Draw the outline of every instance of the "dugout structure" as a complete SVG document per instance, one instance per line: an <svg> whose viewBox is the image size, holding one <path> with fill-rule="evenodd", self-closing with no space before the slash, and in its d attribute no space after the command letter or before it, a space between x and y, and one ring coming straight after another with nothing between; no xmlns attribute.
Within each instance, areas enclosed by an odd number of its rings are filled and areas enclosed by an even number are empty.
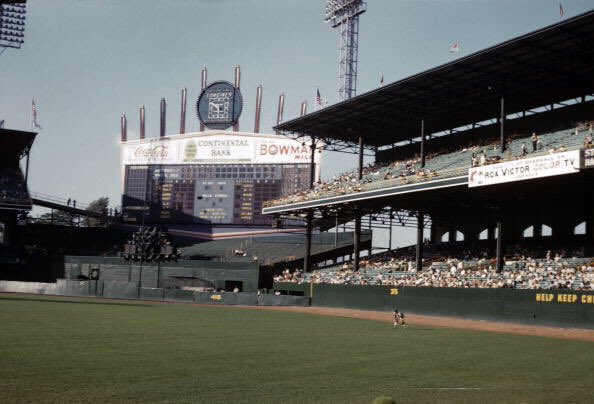
<svg viewBox="0 0 594 404"><path fill-rule="evenodd" d="M593 178L590 159L591 150L583 147L581 141L588 136L594 116L594 10L513 39L279 125L274 129L290 137L306 136L324 141L327 149L358 153L357 179L364 180L363 154L374 154L377 163L417 157L421 169L450 158L449 165L443 165L430 176L420 179L371 180L350 192L331 193L298 199L271 201L263 210L264 214L293 215L307 218L309 230L339 221L355 221L354 266L359 267L359 235L362 216L406 211L416 220L417 234L416 265L420 270L423 256L423 229L430 218L432 243L440 242L444 234L464 233L464 241L476 240L484 233L496 252L498 269L503 266L505 246L520 241L532 225L534 239L554 245L583 244L591 254L594 246L594 215ZM548 171L548 176L507 176L502 182L477 182L478 175L483 179L494 175L485 171L474 174L469 155L455 155L474 147L490 149L480 151L504 166L487 166L500 173L522 170L512 163L519 160L521 144L528 142L533 131L550 140L551 148L525 157L523 166L541 163L552 167L573 160L565 172ZM575 227L585 227L583 234L576 234ZM539 229L552 229L544 235ZM552 154L558 163L549 161Z"/></svg>

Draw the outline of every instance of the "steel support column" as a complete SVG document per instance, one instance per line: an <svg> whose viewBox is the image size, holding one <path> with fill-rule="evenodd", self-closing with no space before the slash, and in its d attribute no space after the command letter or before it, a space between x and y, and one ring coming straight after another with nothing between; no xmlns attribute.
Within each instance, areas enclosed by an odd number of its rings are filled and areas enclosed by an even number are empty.
<svg viewBox="0 0 594 404"><path fill-rule="evenodd" d="M505 144L505 123L506 119L505 110L505 99L503 95L500 100L500 149L502 154L503 152L504 154L506 145Z"/></svg>
<svg viewBox="0 0 594 404"><path fill-rule="evenodd" d="M355 222L355 228L353 238L353 243L354 249L353 253L354 257L353 258L353 267L354 271L358 271L360 266L360 250L361 228L361 215L359 209L356 209Z"/></svg>
<svg viewBox="0 0 594 404"><path fill-rule="evenodd" d="M426 160L425 145L425 122L424 118L422 119L421 120L421 143L420 148L421 164L421 168L425 167Z"/></svg>
<svg viewBox="0 0 594 404"><path fill-rule="evenodd" d="M359 135L358 144L358 155L358 172L357 179L360 180L362 179L363 167L363 137Z"/></svg>
<svg viewBox="0 0 594 404"><path fill-rule="evenodd" d="M496 255L496 271L501 272L503 268L504 261L503 248L503 216L501 211L497 221L497 232Z"/></svg>
<svg viewBox="0 0 594 404"><path fill-rule="evenodd" d="M416 269L419 273L422 269L423 247L423 243L424 221L424 212L420 210L417 215L417 234L416 257Z"/></svg>
<svg viewBox="0 0 594 404"><path fill-rule="evenodd" d="M305 245L304 264L303 269L304 273L309 271L311 268L311 256L312 234L313 210L309 209L307 214L306 223L306 240ZM310 166L310 175L309 188L312 189L314 188L315 176L315 165L314 161L315 153L315 137L312 136L311 140L311 144L310 151L311 149Z"/></svg>
<svg viewBox="0 0 594 404"><path fill-rule="evenodd" d="M391 207L390 206L389 221L389 244L388 248L390 252L392 249L392 234L393 216L393 212Z"/></svg>
<svg viewBox="0 0 594 404"><path fill-rule="evenodd" d="M310 166L310 178L309 189L313 189L315 181L315 169L316 171L315 162L315 152L316 148L315 139L316 141L315 136L312 136L311 140L311 144L310 151L311 149Z"/></svg>
<svg viewBox="0 0 594 404"><path fill-rule="evenodd" d="M336 247L338 243L338 233L339 229L338 216L336 216L335 220L335 224L334 241L334 246Z"/></svg>
<svg viewBox="0 0 594 404"><path fill-rule="evenodd" d="M357 207L355 210L355 227L353 239L354 243L354 257L353 262L354 270L359 271L360 246L361 226L361 216L360 212ZM360 134L359 139L359 151L357 179L360 180L362 179L363 167L363 138Z"/></svg>
<svg viewBox="0 0 594 404"><path fill-rule="evenodd" d="M309 210L307 215L306 224L306 234L305 251L304 260L303 273L308 272L311 268L311 256L312 234L312 228L313 214L312 210Z"/></svg>

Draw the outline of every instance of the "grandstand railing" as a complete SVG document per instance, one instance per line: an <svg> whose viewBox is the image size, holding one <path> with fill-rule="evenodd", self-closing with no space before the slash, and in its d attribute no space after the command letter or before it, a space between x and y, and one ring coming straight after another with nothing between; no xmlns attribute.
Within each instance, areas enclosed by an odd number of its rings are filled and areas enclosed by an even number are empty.
<svg viewBox="0 0 594 404"><path fill-rule="evenodd" d="M336 189L326 190L317 189L301 194L296 194L273 200L265 201L262 207L266 208L344 195L354 194L366 191L402 186L417 183L468 175L471 154L475 151L482 150L487 158L497 155L499 158L498 162L510 161L525 158L549 154L553 151L560 149L565 151L574 150L582 148L586 132L592 136L591 126L586 123L580 125L576 128L563 130L540 135L541 142L540 149L535 152L530 152L525 156L519 156L522 144L530 142L530 137L522 137L511 140L506 151L502 154L496 142L476 148L467 148L457 152L442 154L428 160L425 169L428 173L422 176L414 174L386 179L372 179L370 174L365 175L361 180L353 183L340 183ZM378 167L377 170L384 173L388 172L385 167ZM451 160L440 164L434 163L439 160ZM414 170L418 169L415 163Z"/></svg>
<svg viewBox="0 0 594 404"><path fill-rule="evenodd" d="M74 207L72 203L68 204L68 199L41 193L30 191L31 197L37 199L69 207ZM76 208L84 210L88 208L89 204L87 203L80 203L77 199L76 204Z"/></svg>

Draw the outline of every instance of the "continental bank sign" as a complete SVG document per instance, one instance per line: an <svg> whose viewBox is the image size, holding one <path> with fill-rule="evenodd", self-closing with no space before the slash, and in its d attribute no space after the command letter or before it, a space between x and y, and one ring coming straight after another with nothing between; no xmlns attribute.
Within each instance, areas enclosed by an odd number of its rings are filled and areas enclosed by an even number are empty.
<svg viewBox="0 0 594 404"><path fill-rule="evenodd" d="M283 164L310 163L311 155L310 141L306 139L299 141L280 136L271 135L229 134L221 133L211 134L207 133L180 135L167 137L126 142L121 144L123 165L151 164L242 164ZM315 155L315 164L319 163L322 155L317 149Z"/></svg>
<svg viewBox="0 0 594 404"><path fill-rule="evenodd" d="M470 168L468 176L468 186L473 187L484 186L517 181L533 179L579 172L580 166L580 150L573 150L575 151L562 152L537 156L530 158L525 158L499 163Z"/></svg>

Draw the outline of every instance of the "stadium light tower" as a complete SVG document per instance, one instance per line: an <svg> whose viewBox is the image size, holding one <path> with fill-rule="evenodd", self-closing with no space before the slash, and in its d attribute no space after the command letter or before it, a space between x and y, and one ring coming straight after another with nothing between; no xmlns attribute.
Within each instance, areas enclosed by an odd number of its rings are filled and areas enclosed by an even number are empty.
<svg viewBox="0 0 594 404"><path fill-rule="evenodd" d="M349 99L356 95L357 62L358 52L359 15L366 11L366 2L362 0L327 0L325 16L325 21L330 23L333 28L339 27L341 37L339 63L339 97L340 101Z"/></svg>
<svg viewBox="0 0 594 404"><path fill-rule="evenodd" d="M0 0L0 54L4 52L7 48L14 48L19 49L24 42L25 21L26 7L25 1L6 1Z"/></svg>

